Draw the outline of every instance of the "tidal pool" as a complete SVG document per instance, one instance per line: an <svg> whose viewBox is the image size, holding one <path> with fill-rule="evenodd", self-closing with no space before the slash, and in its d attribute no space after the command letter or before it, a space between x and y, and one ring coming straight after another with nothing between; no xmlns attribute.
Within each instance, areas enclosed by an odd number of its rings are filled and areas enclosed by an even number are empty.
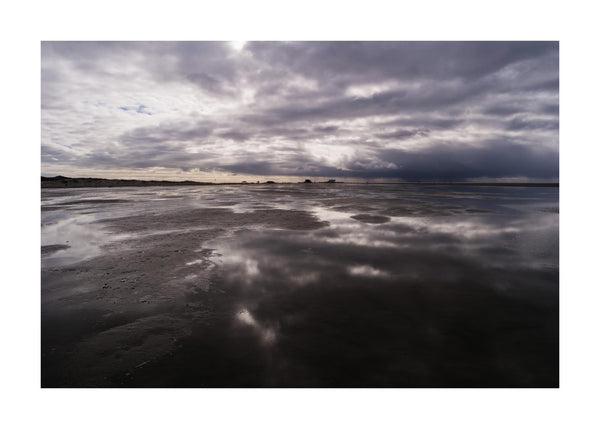
<svg viewBox="0 0 600 429"><path fill-rule="evenodd" d="M276 184L163 188L43 189L42 194L42 386L157 387L558 387L558 188L334 184Z"/></svg>

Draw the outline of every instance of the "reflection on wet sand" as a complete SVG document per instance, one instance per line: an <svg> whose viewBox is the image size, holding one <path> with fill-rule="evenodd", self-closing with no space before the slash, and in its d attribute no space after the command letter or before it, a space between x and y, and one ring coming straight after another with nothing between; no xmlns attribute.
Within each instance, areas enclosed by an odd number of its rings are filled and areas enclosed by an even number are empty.
<svg viewBox="0 0 600 429"><path fill-rule="evenodd" d="M228 387L261 386L481 387L522 386L550 387L558 385L558 198L557 189L450 189L354 185L331 187L280 185L268 188L248 187L227 189L221 195L212 189L166 194L180 197L178 207L170 204L176 198L166 198L163 207L130 190L88 196L92 199L118 199L134 201L101 213L90 226L93 231L110 232L94 257L65 266L44 269L42 273L42 382L48 386L159 386ZM271 209L234 210L256 197ZM58 240L50 228L47 243ZM73 197L61 193L54 202Z"/></svg>

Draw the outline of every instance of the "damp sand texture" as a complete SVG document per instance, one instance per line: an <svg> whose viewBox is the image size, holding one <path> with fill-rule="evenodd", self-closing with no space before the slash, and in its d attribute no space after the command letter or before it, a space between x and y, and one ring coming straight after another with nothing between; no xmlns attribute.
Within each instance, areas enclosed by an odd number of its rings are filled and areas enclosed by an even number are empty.
<svg viewBox="0 0 600 429"><path fill-rule="evenodd" d="M558 188L328 184L278 184L238 186L42 189L41 300L42 387L558 387Z"/></svg>

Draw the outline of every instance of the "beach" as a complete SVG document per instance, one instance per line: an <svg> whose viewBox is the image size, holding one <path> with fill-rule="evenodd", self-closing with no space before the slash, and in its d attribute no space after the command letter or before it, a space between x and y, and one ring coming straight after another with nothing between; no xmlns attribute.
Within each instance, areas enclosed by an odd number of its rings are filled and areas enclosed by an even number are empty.
<svg viewBox="0 0 600 429"><path fill-rule="evenodd" d="M42 189L41 297L42 387L558 387L558 188L483 186L421 186L397 184L312 184L294 184L53 189Z"/></svg>

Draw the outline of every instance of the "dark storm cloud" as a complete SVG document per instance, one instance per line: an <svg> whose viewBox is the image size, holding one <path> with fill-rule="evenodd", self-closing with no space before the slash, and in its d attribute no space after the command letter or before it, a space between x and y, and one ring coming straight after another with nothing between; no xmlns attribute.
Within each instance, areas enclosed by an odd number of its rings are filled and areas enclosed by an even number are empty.
<svg viewBox="0 0 600 429"><path fill-rule="evenodd" d="M359 82L378 81L385 78L396 79L451 79L456 78L468 80L477 79L518 61L533 59L550 54L557 54L558 43L516 42L327 42L318 43L308 42L279 43L263 42L251 42L247 47L256 57L268 63L282 67L291 67L303 74L320 79L332 79L335 85L347 85Z"/></svg>
<svg viewBox="0 0 600 429"><path fill-rule="evenodd" d="M495 79L482 79L478 81L459 80L453 81L427 82L414 88L388 90L361 97L340 93L323 101L307 99L303 100L294 99L284 105L277 105L273 107L265 107L262 111L241 116L244 122L260 126L271 126L277 124L305 121L321 121L325 119L349 119L400 114L413 114L443 112L454 109L457 114L476 108L491 96L499 96L512 93L521 94L528 91L534 91L531 86L540 86L537 82L532 84L527 82L520 84L512 82L508 85L499 85ZM549 85L556 91L558 86L554 82L550 84L545 83L534 90L547 91Z"/></svg>
<svg viewBox="0 0 600 429"><path fill-rule="evenodd" d="M249 42L239 51L227 42L43 42L42 47L42 165L55 171L62 166L110 166L122 169L156 167L249 174L314 175L354 177L434 178L443 179L520 176L542 178L558 178L558 42Z"/></svg>
<svg viewBox="0 0 600 429"><path fill-rule="evenodd" d="M485 141L478 147L456 147L452 145L441 145L418 151L410 151L395 149L390 149L379 151L379 156L396 164L398 168L393 170L364 172L364 177L400 177L406 179L424 180L428 179L451 180L460 180L479 177L525 177L548 178L558 177L558 153L554 151L539 149L508 141L499 140Z"/></svg>
<svg viewBox="0 0 600 429"><path fill-rule="evenodd" d="M456 147L450 144L442 144L422 150L406 150L377 148L371 153L374 158L385 160L394 164L394 168L372 168L368 156L349 160L343 169L324 166L314 163L300 154L291 155L276 162L269 160L235 163L222 166L227 170L248 174L258 170L271 175L295 175L399 179L410 180L462 180L481 177L530 177L552 179L558 176L558 153L538 148L531 148L511 141L496 140L484 142L480 147Z"/></svg>

